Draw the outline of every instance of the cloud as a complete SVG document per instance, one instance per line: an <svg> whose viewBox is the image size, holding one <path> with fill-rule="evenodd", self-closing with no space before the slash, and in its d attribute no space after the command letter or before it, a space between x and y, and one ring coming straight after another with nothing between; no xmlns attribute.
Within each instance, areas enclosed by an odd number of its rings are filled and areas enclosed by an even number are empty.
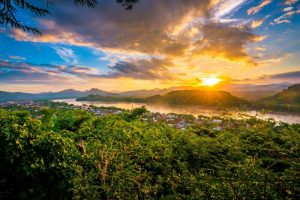
<svg viewBox="0 0 300 200"><path fill-rule="evenodd" d="M212 12L213 14L213 18L220 19L229 14L232 14L233 11L237 9L241 6L247 1L245 0L225 0L221 1L217 1L216 6L215 4L214 8Z"/></svg>
<svg viewBox="0 0 300 200"><path fill-rule="evenodd" d="M290 23L290 19L293 15L298 14L300 14L300 9L299 9L295 11L291 11L287 12L281 16L275 19L274 20L274 24L289 23Z"/></svg>
<svg viewBox="0 0 300 200"><path fill-rule="evenodd" d="M291 6L292 5L298 1L299 0L286 0L284 4L287 5Z"/></svg>
<svg viewBox="0 0 300 200"><path fill-rule="evenodd" d="M262 46L256 46L254 49L254 50L259 51L266 51L266 48Z"/></svg>
<svg viewBox="0 0 300 200"><path fill-rule="evenodd" d="M284 83L288 83L295 84L300 83L300 71L292 71L288 72L273 74L266 74L252 79L248 78L244 79L231 79L229 78L230 81L235 82L241 84L245 83L252 84L270 84L274 83L277 84Z"/></svg>
<svg viewBox="0 0 300 200"><path fill-rule="evenodd" d="M293 72L289 72L278 74L270 75L267 77L271 78L275 78L286 79L298 79L299 83L300 81L300 71L291 71Z"/></svg>
<svg viewBox="0 0 300 200"><path fill-rule="evenodd" d="M264 75L257 78L256 80L260 80L265 81L277 83L280 82L287 82L295 84L296 83L300 83L300 71L290 71L292 72L278 73L279 74Z"/></svg>
<svg viewBox="0 0 300 200"><path fill-rule="evenodd" d="M259 64L277 64L281 63L286 60L292 57L294 55L291 53L276 53L274 54L258 54L257 56L257 60Z"/></svg>
<svg viewBox="0 0 300 200"><path fill-rule="evenodd" d="M256 20L251 22L251 28L256 28L262 25L264 21L263 19L259 20Z"/></svg>
<svg viewBox="0 0 300 200"><path fill-rule="evenodd" d="M163 0L152 0L150 3L146 1L142 1L130 12L123 9L107 0L99 2L98 8L92 9L72 6L62 3L56 10L52 17L45 20L38 19L43 27L43 35L34 37L15 29L10 35L17 40L23 41L42 42L60 44L67 44L91 47L106 52L123 52L138 55L143 54L153 58L159 57L164 57L170 59L177 57L188 57L193 50L195 41L205 35L208 44L214 44L218 38L208 37L206 27L209 27L209 32L218 32L219 41L225 41L226 48L222 48L220 43L216 49L219 53L206 53L209 51L198 51L197 53L203 52L204 55L213 57L220 56L228 60L245 60L246 56L248 61L252 59L242 47L256 41L245 37L245 40L241 39L245 35L255 35L245 28L239 28L238 32L243 36L237 38L238 42L232 42L232 46L226 41L229 37L226 33L229 29L236 30L236 25L227 24L222 17L232 13L247 1L243 0L234 1L230 0L217 1L207 0ZM219 18L219 23L223 26L215 26L215 19ZM77 14L84 11L84 15ZM238 43L239 48L235 49Z"/></svg>
<svg viewBox="0 0 300 200"><path fill-rule="evenodd" d="M294 9L292 8L294 7L287 7L283 9L284 12L288 12Z"/></svg>
<svg viewBox="0 0 300 200"><path fill-rule="evenodd" d="M8 77L13 77L15 81L28 79L29 83L34 80L39 81L49 80L54 78L59 79L69 78L90 79L96 79L107 78L111 79L116 78L131 78L143 80L172 80L180 78L176 73L171 73L168 68L173 66L172 62L168 60L164 60L153 58L149 60L136 60L120 61L111 66L109 72L104 73L94 68L84 66L72 65L67 66L65 65L35 64L24 62L0 61L0 68L1 76L3 80L8 80ZM18 76L22 74L27 76Z"/></svg>
<svg viewBox="0 0 300 200"><path fill-rule="evenodd" d="M21 80L26 80L30 82L36 81L41 82L47 81L55 79L55 80L72 78L77 77L79 78L95 74L96 69L80 66L66 66L62 65L40 64L34 64L26 62L17 62L2 60L0 62L0 66L1 78L4 82L8 80L15 81L17 82Z"/></svg>
<svg viewBox="0 0 300 200"><path fill-rule="evenodd" d="M259 38L248 29L245 27L227 27L220 24L208 24L203 27L203 37L196 42L196 49L194 52L201 55L209 55L212 57L222 57L226 58L230 60L242 61L254 64L254 60L250 57L248 55L246 51L245 44L259 40Z"/></svg>
<svg viewBox="0 0 300 200"><path fill-rule="evenodd" d="M20 62L4 61L0 61L0 83L3 84L34 84L41 83L56 84L60 84L70 79L66 76L64 76L57 71L54 66L49 65L35 65L28 63Z"/></svg>
<svg viewBox="0 0 300 200"><path fill-rule="evenodd" d="M75 55L73 50L68 48L55 46L53 47L56 51L56 52L66 63L71 64L76 64L78 63L76 55Z"/></svg>
<svg viewBox="0 0 300 200"><path fill-rule="evenodd" d="M21 56L17 56L12 55L8 56L8 57L15 60L26 60L26 58Z"/></svg>
<svg viewBox="0 0 300 200"><path fill-rule="evenodd" d="M110 78L128 77L130 78L146 80L154 80L158 79L165 80L172 80L177 78L176 73L172 73L167 69L174 64L170 62L171 61L157 59L153 58L155 59L147 60L133 60L125 62L125 61L116 63L116 64L110 67L112 71L104 75L101 75L101 77Z"/></svg>
<svg viewBox="0 0 300 200"><path fill-rule="evenodd" d="M272 2L272 0L262 0L264 1L260 1L262 2L256 6L251 8L247 10L247 14L250 15L256 14L257 13L263 8Z"/></svg>

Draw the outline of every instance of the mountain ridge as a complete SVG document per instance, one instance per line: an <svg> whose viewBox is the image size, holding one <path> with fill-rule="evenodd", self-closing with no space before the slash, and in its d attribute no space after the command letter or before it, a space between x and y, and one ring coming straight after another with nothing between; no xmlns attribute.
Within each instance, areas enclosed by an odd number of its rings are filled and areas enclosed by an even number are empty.
<svg viewBox="0 0 300 200"><path fill-rule="evenodd" d="M77 98L84 97L90 95L115 96L128 97L141 98L145 98L150 97L156 95L163 95L173 91L184 90L199 90L197 89L220 91L226 91L237 97L252 101L260 99L274 95L284 89L288 88L292 84L286 83L282 83L280 84L259 85L243 84L222 84L218 85L213 88L201 86L182 86L174 87L159 89L159 88L147 90L136 90L121 92L110 92L102 90L96 88L92 88L89 90L82 91L73 89L68 89L57 92L26 93L22 92L10 92L0 91L0 101L28 100L61 99L73 98Z"/></svg>

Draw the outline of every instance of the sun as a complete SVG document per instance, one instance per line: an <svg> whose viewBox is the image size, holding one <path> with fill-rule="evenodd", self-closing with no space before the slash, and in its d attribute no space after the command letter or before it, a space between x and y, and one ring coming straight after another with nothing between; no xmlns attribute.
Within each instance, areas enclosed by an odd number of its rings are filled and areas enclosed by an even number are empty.
<svg viewBox="0 0 300 200"><path fill-rule="evenodd" d="M210 87L215 85L221 82L222 81L221 79L214 76L210 77L202 78L201 77L202 85L206 86L210 86Z"/></svg>

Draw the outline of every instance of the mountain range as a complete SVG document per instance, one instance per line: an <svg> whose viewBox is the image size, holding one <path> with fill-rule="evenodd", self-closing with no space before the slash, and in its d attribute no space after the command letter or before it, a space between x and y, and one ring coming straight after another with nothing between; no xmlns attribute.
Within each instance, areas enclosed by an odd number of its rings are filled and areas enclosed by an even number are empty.
<svg viewBox="0 0 300 200"><path fill-rule="evenodd" d="M94 88L84 91L75 90L71 89L65 90L58 92L50 92L36 93L8 92L0 91L0 101L28 100L35 100L56 99L60 99L77 98L84 97L90 95L96 95L110 97L124 97L141 98L145 98L157 95L164 95L170 92L184 90L212 90L212 88L200 87L183 86L181 87L174 87L163 89L141 90L130 91L122 92L109 92ZM226 91L237 97L252 101L255 100L260 99L274 95L284 89L288 88L292 84L286 83L280 84L261 85L241 84L221 84L213 88L213 90L218 91Z"/></svg>
<svg viewBox="0 0 300 200"><path fill-rule="evenodd" d="M12 92L6 92L0 91L0 101L7 101L28 100L39 100L56 99L60 99L77 98L84 97L90 95L112 96L115 96L119 94L117 94L104 91L94 88L91 89L86 91L80 91L71 89L65 90L58 92L49 92L33 94L33 93Z"/></svg>

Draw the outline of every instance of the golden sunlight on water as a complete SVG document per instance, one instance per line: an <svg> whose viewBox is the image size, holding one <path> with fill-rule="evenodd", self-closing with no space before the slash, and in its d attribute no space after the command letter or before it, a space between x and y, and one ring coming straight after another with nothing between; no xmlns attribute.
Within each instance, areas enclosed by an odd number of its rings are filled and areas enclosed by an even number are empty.
<svg viewBox="0 0 300 200"><path fill-rule="evenodd" d="M76 101L76 99L60 99L52 101L56 102L64 102L69 104L80 105L84 104L89 105L109 107L113 106L119 108L131 110L131 109L136 108L143 106L147 106L145 107L152 112L167 113L188 114L192 115L196 117L199 115L206 116L214 116L222 114L223 111L218 110L212 107L194 106L180 106L176 105L176 106L156 104L137 103L123 102L114 102L92 101ZM259 112L253 110L253 111L240 112L238 111L232 110L228 112L235 117L239 114L244 114L252 116L256 116L260 118L265 119L271 118L277 121L280 121L288 123L300 123L300 115L286 113L278 112L274 112L263 114Z"/></svg>

